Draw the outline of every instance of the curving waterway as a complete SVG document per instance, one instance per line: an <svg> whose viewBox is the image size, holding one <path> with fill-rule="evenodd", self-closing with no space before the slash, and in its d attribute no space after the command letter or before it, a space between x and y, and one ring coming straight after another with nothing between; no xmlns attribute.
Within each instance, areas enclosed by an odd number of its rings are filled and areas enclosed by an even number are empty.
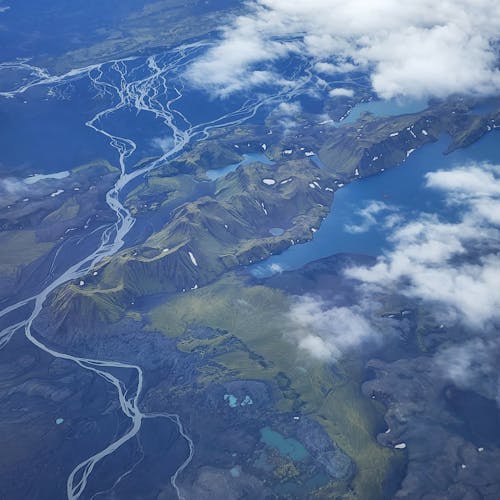
<svg viewBox="0 0 500 500"><path fill-rule="evenodd" d="M50 347L34 333L33 324L43 309L49 295L61 285L84 277L102 260L113 255L125 246L128 234L136 221L122 200L124 192L133 180L139 181L141 177L175 157L192 141L206 139L213 129L241 123L254 117L261 106L300 94L307 85L308 78L301 79L296 86L272 95L260 96L237 105L232 110L198 123L192 123L180 109L185 93L181 75L182 68L205 47L202 42L179 47L169 53L142 58L128 58L72 70L62 75L51 75L43 69L30 65L27 60L0 64L0 71L30 73L30 80L15 88L0 91L1 98L16 98L39 87L56 90L72 82L87 80L97 95L111 101L111 105L101 110L84 124L95 132L106 138L118 159L120 174L113 186L106 194L106 203L115 215L115 223L102 227L98 244L85 256L67 266L59 275L46 281L41 277L40 282L44 282L44 288L33 295L24 298L0 311L0 318L17 317L0 332L0 348L5 347L16 333L23 332L29 342L52 357L70 361L102 378L115 389L116 397L122 412L130 421L129 429L98 452L75 465L67 479L67 497L71 500L81 498L94 469L104 458L112 454L138 434L145 419L168 419L176 425L179 433L188 444L189 454L169 479L179 499L184 499L177 483L178 477L191 461L195 450L192 439L184 427L179 415L172 413L147 414L141 411L140 405L143 388L143 370L140 366L109 359L93 359L75 355ZM117 128L116 118L124 111L150 114L171 137L170 146L161 156L141 164L140 168L133 168L131 158L138 149L138 143L132 138L112 131ZM127 475L133 473L134 466L115 480L114 487ZM117 368L126 373L134 372L134 377L117 376ZM51 271L60 255L61 247L55 254Z"/></svg>

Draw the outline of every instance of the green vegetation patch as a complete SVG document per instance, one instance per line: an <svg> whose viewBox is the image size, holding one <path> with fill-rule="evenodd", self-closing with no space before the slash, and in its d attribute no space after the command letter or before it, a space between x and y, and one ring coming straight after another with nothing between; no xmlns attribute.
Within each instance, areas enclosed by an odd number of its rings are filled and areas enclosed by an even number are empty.
<svg viewBox="0 0 500 500"><path fill-rule="evenodd" d="M213 365L202 371L200 376L205 383L230 377L261 379L272 381L275 385L278 396L276 405L278 410L286 412L300 411L317 420L325 429L333 440L357 463L357 474L353 483L354 498L372 499L383 498L383 484L390 466L397 457L394 451L380 446L375 439L382 412L376 403L361 394L362 371L360 362L346 360L335 367L340 376L335 376L330 365L309 359L300 353L287 335L289 324L286 314L290 305L290 299L281 291L263 286L245 286L236 275L229 275L214 284L192 292L176 296L154 309L151 314L151 328L165 332L169 336L178 337L183 350L190 344L183 340L185 332L195 326L206 326L228 332L242 341L248 350L237 349L214 357L216 364L224 368L222 378L220 370L214 370ZM216 341L212 339L196 339L196 347L204 343L209 350Z"/></svg>

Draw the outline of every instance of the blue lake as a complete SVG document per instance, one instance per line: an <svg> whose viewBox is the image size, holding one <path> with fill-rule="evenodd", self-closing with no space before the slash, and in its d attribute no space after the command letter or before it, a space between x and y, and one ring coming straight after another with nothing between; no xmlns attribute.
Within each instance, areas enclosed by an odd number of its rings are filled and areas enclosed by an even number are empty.
<svg viewBox="0 0 500 500"><path fill-rule="evenodd" d="M379 255L387 242L388 231L375 223L364 232L354 233L348 227L362 224L362 219L357 212L375 201L382 202L391 207L396 214L408 220L414 214L424 212L436 213L450 221L454 216L454 211L447 206L441 193L425 187L425 173L472 161L500 163L499 131L493 131L466 149L460 149L448 155L442 154L449 143L449 138L443 137L438 142L427 145L414 153L403 165L386 171L380 174L354 182L336 192L332 210L310 242L303 244L292 246L281 254L273 256L260 263L249 267L250 273L259 278L270 276L277 270L288 270L297 269L310 262L338 253L355 253L371 255Z"/></svg>
<svg viewBox="0 0 500 500"><path fill-rule="evenodd" d="M364 113L370 113L379 116L393 116L414 113L424 110L427 106L427 100L411 100L401 101L393 99L391 100L374 100L367 102L360 103L353 107L347 117L341 122L342 124L353 123Z"/></svg>
<svg viewBox="0 0 500 500"><path fill-rule="evenodd" d="M246 165L251 163L258 162L268 165L272 165L274 162L268 158L264 153L251 153L249 154L243 154L244 158L241 162L233 164L228 165L217 169L211 169L206 171L205 173L208 178L212 180L215 180L226 175L231 172L235 171L239 166Z"/></svg>

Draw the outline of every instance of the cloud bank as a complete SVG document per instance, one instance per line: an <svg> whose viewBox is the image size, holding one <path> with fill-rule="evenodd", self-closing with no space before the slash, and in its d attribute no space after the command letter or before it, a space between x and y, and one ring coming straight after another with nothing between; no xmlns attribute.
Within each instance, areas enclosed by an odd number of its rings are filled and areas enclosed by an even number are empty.
<svg viewBox="0 0 500 500"><path fill-rule="evenodd" d="M434 214L424 214L412 221L397 227L390 238L394 248L380 257L374 266L353 268L346 271L349 276L378 289L395 289L406 296L432 303L446 310L450 316L458 319L468 326L476 328L486 328L500 319L500 252L500 165L471 164L448 171L439 171L427 174L427 187L444 192L447 200L456 213L456 221L443 220Z"/></svg>
<svg viewBox="0 0 500 500"><path fill-rule="evenodd" d="M188 69L187 76L192 83L221 96L263 84L287 84L282 76L276 74L276 67L279 62L293 56L305 57L313 71L324 76L361 71L369 73L373 90L383 99L402 96L421 97L433 96L442 97L456 93L466 93L478 95L495 94L500 90L500 74L498 66L498 51L500 12L497 0L411 0L404 2L397 0L284 0L253 0L247 4L247 12L237 17L227 26L223 27L219 41Z"/></svg>
<svg viewBox="0 0 500 500"><path fill-rule="evenodd" d="M371 266L355 266L345 270L346 276L359 281L359 304L348 308L329 306L319 299L307 296L296 299L288 315L292 323L292 336L300 349L320 360L335 360L368 341L378 340L391 329L391 324L379 317L374 300L375 296L397 294L425 303L437 318L468 332L474 340L465 345L459 344L442 350L436 359L448 378L461 386L474 385L476 380L497 370L500 353L500 343L496 338L500 315L500 165L471 163L448 170L442 170L426 174L427 189L441 190L453 216L445 221L436 214L423 213L409 221L404 221L395 214L395 208L379 202L370 203L359 211L362 223L352 228L353 232L363 232L376 223L392 230L389 240L393 245Z"/></svg>

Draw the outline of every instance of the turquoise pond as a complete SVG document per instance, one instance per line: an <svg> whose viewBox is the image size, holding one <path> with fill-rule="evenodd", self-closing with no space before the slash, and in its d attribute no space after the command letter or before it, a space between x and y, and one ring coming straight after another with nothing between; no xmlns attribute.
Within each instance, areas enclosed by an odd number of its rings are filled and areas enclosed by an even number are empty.
<svg viewBox="0 0 500 500"><path fill-rule="evenodd" d="M244 159L238 163L232 164L216 169L210 169L205 172L206 176L212 181L222 177L236 170L239 166L246 165L252 163L259 162L268 165L272 165L274 162L267 157L264 153L251 153L243 155Z"/></svg>
<svg viewBox="0 0 500 500"><path fill-rule="evenodd" d="M286 456L297 462L305 459L310 455L306 449L300 442L293 438L287 438L278 432L273 430L269 427L265 427L260 430L261 436L261 441L271 448L278 450L281 455Z"/></svg>
<svg viewBox="0 0 500 500"><path fill-rule="evenodd" d="M253 405L253 401L251 397L249 395L245 395L240 401L235 395L231 394L224 394L224 399L231 408L235 408L239 406L243 407L246 406Z"/></svg>
<svg viewBox="0 0 500 500"><path fill-rule="evenodd" d="M233 478L238 478L241 474L241 468L240 466L236 466L230 469L230 473Z"/></svg>
<svg viewBox="0 0 500 500"><path fill-rule="evenodd" d="M363 219L358 212L367 207L372 201L382 202L405 220L410 220L413 215L424 212L435 213L447 220L452 220L456 213L446 205L445 199L440 193L425 187L425 174L432 171L451 168L464 163L489 161L495 163L500 163L500 132L492 131L468 148L458 150L448 155L443 154L449 143L449 137L443 137L435 143L429 144L413 153L403 165L373 176L353 182L336 191L332 210L323 222L311 241L303 244L291 246L281 254L273 256L248 268L255 277L261 278L269 276L278 271L297 269L310 262L338 253L354 253L378 256L388 245L387 238L388 230L375 223L362 232L353 232L352 226L361 227Z"/></svg>

